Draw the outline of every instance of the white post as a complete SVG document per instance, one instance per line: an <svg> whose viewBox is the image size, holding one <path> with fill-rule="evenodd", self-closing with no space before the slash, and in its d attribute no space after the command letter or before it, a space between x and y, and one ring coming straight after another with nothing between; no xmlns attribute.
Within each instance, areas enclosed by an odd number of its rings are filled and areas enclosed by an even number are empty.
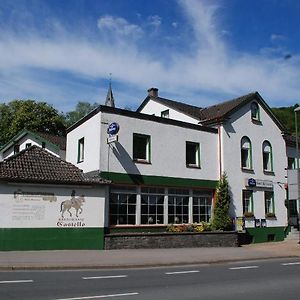
<svg viewBox="0 0 300 300"><path fill-rule="evenodd" d="M298 212L298 221L299 239L298 244L300 244L300 197L299 178L299 146L298 131L297 112L300 111L300 107L298 107L294 109L295 121L296 142L296 161L297 179L297 188L298 192L297 194Z"/></svg>

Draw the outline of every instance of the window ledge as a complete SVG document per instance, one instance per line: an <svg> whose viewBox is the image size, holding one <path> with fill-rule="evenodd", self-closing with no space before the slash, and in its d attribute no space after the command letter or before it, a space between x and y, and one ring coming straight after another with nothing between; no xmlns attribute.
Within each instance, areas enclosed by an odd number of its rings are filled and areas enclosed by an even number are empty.
<svg viewBox="0 0 300 300"><path fill-rule="evenodd" d="M250 173L254 174L254 170L253 169L245 168L241 167L242 172Z"/></svg>
<svg viewBox="0 0 300 300"><path fill-rule="evenodd" d="M256 119L252 118L252 123L258 125L262 125L262 124L261 120Z"/></svg>
<svg viewBox="0 0 300 300"><path fill-rule="evenodd" d="M147 161L148 160L138 159L133 159L133 162L143 164L149 164L150 166L151 162Z"/></svg>
<svg viewBox="0 0 300 300"><path fill-rule="evenodd" d="M267 175L273 175L274 177L275 173L274 171L263 170L264 174Z"/></svg>
<svg viewBox="0 0 300 300"><path fill-rule="evenodd" d="M266 219L273 220L277 220L277 218L275 214L269 214L271 215L266 214L265 217Z"/></svg>
<svg viewBox="0 0 300 300"><path fill-rule="evenodd" d="M197 169L201 169L201 167L197 165L191 164L187 164L186 167L188 168Z"/></svg>

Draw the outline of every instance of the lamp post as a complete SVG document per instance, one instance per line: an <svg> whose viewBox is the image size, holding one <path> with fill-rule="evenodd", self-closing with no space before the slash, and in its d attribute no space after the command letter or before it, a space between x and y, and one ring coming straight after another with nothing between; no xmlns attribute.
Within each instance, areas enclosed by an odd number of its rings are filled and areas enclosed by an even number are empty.
<svg viewBox="0 0 300 300"><path fill-rule="evenodd" d="M299 236L299 240L298 244L300 244L300 197L299 178L299 144L298 131L297 116L297 112L299 112L300 111L300 107L298 107L294 109L295 121L296 141L296 162L295 166L297 171L297 189L298 189L297 193L298 211L298 224Z"/></svg>

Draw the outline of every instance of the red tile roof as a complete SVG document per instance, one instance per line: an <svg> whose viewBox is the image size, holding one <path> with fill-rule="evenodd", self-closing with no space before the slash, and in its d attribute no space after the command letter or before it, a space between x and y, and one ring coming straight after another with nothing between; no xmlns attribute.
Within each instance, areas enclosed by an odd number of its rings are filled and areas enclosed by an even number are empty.
<svg viewBox="0 0 300 300"><path fill-rule="evenodd" d="M86 184L107 184L110 182L100 178L90 177L85 174L78 168L72 164L65 161L53 155L47 151L37 146L32 146L9 158L0 163L0 180L8 181L21 182L47 183L68 184L77 184L81 185Z"/></svg>

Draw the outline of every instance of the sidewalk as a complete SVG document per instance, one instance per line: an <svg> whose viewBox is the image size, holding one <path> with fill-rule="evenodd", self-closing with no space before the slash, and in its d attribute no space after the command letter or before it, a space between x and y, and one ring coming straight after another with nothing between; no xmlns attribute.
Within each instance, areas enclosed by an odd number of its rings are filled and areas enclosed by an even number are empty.
<svg viewBox="0 0 300 300"><path fill-rule="evenodd" d="M0 270L37 269L100 268L117 268L162 266L192 264L204 264L239 261L275 258L283 258L300 257L300 246L296 240L288 240L283 242L277 242L246 245L234 248L188 248L166 249L137 249L115 250L65 250L43 251L22 251L0 252Z"/></svg>

